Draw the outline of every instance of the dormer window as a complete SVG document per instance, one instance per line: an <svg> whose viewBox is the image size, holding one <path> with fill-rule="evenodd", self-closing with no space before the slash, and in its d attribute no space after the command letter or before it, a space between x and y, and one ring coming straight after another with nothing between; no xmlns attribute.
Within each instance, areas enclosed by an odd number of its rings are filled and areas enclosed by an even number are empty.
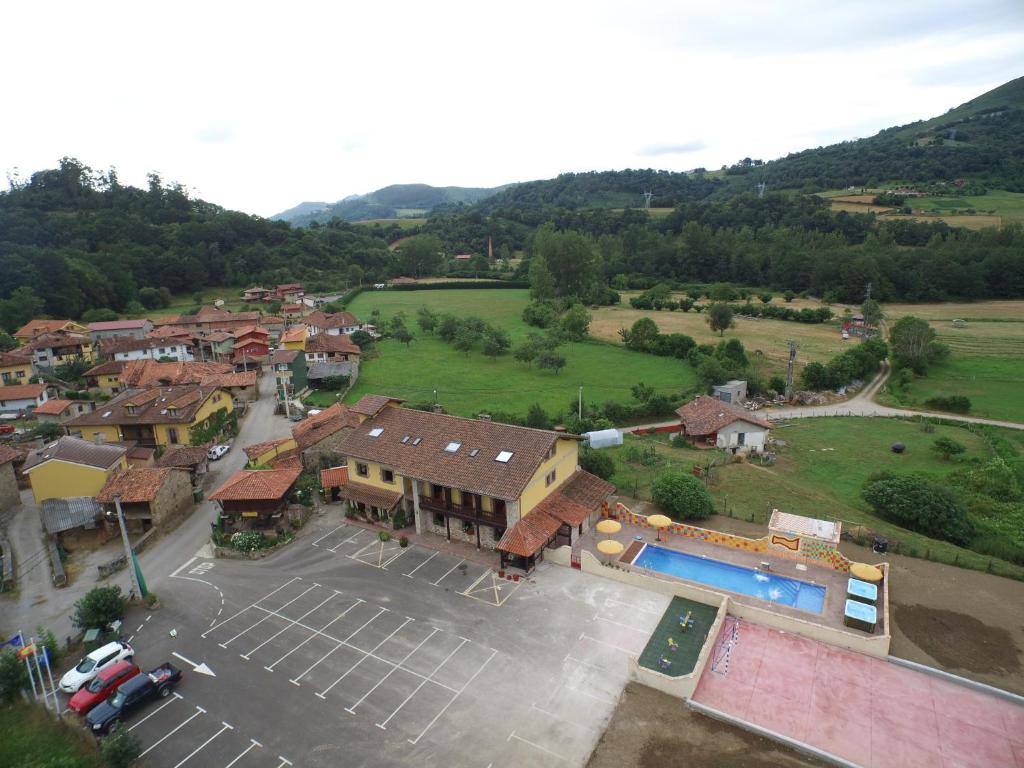
<svg viewBox="0 0 1024 768"><path fill-rule="evenodd" d="M126 407L126 411L128 415L135 415L137 410L137 406L133 404L127 404Z"/></svg>
<svg viewBox="0 0 1024 768"><path fill-rule="evenodd" d="M422 437L417 437L412 440L412 445L414 446L418 446L422 441Z"/></svg>
<svg viewBox="0 0 1024 768"><path fill-rule="evenodd" d="M474 448L469 451L469 457L474 458L480 453L480 449L478 448Z"/></svg>
<svg viewBox="0 0 1024 768"><path fill-rule="evenodd" d="M383 433L384 429L381 427L374 427L369 431L368 436L370 437L377 438Z"/></svg>
<svg viewBox="0 0 1024 768"><path fill-rule="evenodd" d="M400 442L401 444L405 444L409 442L410 438L410 435L405 435L401 438Z"/></svg>
<svg viewBox="0 0 1024 768"><path fill-rule="evenodd" d="M458 451L462 444L460 441L450 441L446 446L444 450L449 453L455 453Z"/></svg>

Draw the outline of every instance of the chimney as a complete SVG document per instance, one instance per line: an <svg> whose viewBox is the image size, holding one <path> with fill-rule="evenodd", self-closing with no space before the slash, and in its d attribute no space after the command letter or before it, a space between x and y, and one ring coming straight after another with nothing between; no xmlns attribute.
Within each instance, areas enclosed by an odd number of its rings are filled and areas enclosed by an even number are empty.
<svg viewBox="0 0 1024 768"><path fill-rule="evenodd" d="M554 427L554 431L560 433L566 433L567 431L566 427L563 425L555 425Z"/></svg>
<svg viewBox="0 0 1024 768"><path fill-rule="evenodd" d="M491 420L491 415L487 413L480 413L478 416L478 420L490 422Z"/></svg>
<svg viewBox="0 0 1024 768"><path fill-rule="evenodd" d="M436 414L443 414L444 410L440 403L436 403L431 406L431 411Z"/></svg>

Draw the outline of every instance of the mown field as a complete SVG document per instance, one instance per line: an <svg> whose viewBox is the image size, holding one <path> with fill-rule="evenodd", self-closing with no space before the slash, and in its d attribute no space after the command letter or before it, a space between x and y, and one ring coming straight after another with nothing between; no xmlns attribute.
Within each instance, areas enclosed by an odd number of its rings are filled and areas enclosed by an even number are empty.
<svg viewBox="0 0 1024 768"><path fill-rule="evenodd" d="M886 212L895 210L890 207L877 206L872 203L873 197L885 189L866 190L866 194L853 194L845 190L833 190L819 194L828 199L832 210L856 213L878 213L882 219L909 218L919 221L943 221L951 226L977 229L1024 221L1024 194L999 190L990 190L987 194L974 196L942 195L908 198L905 203L914 212L910 216Z"/></svg>
<svg viewBox="0 0 1024 768"><path fill-rule="evenodd" d="M414 403L433 402L434 396L450 413L471 416L487 411L501 411L525 415L531 404L539 403L551 414L563 414L576 399L581 385L586 400L598 403L609 401L631 402L631 387L641 381L668 395L691 391L696 381L692 368L684 362L632 352L622 347L595 341L563 345L558 351L567 358L567 366L557 375L515 361L510 354L493 360L476 351L465 354L418 328L415 315L421 305L462 316L476 315L509 332L515 346L532 329L521 320L521 312L528 302L528 291L516 289L453 290L364 292L352 302L348 309L364 320L377 308L385 319L402 310L416 339L408 346L389 340L378 343L377 354L362 362L359 380L345 401L353 402L366 393L382 393L401 397Z"/></svg>
<svg viewBox="0 0 1024 768"><path fill-rule="evenodd" d="M403 229L411 229L425 224L427 220L425 217L398 217L400 218L380 219L375 219L356 221L351 223L357 225L373 225L378 224L385 227L396 224Z"/></svg>
<svg viewBox="0 0 1024 768"><path fill-rule="evenodd" d="M932 558L986 569L989 557L905 530L876 517L859 495L865 479L879 471L918 473L940 479L959 465L942 459L930 448L938 437L950 437L967 446L962 460L988 459L992 453L982 438L959 427L936 425L934 432L926 433L916 421L875 418L841 417L797 420L774 429L772 436L787 443L778 449L778 461L769 467L754 463L728 464L717 469L717 483L709 487L719 512L765 524L772 508L819 518L843 520L846 526L864 526L916 550L919 557L930 551ZM715 453L670 446L664 437L628 437L625 446L608 449L616 460L616 472L612 479L622 494L650 501L650 485L669 465L689 471L694 464L705 465ZM626 461L630 445L654 446L658 460L652 467ZM1024 576L1024 568L999 561L997 572ZM889 447L898 440L906 445L904 454L894 454Z"/></svg>

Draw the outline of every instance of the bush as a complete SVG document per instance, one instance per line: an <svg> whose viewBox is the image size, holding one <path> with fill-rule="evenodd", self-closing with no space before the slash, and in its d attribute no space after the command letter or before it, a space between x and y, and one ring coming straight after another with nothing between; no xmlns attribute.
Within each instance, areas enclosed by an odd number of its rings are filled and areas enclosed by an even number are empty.
<svg viewBox="0 0 1024 768"><path fill-rule="evenodd" d="M258 531L240 531L233 534L230 538L230 544L232 548L241 551L254 551L260 549L265 548L267 543L264 534Z"/></svg>
<svg viewBox="0 0 1024 768"><path fill-rule="evenodd" d="M529 325L544 328L548 328L554 325L558 320L558 313L552 301L534 301L527 305L522 314L523 321Z"/></svg>
<svg viewBox="0 0 1024 768"><path fill-rule="evenodd" d="M786 381L780 376L772 376L768 383L768 388L780 394L784 394L786 387Z"/></svg>
<svg viewBox="0 0 1024 768"><path fill-rule="evenodd" d="M125 599L119 586L108 586L106 587L96 587L87 592L85 596L75 603L75 609L72 619L73 625L80 629L85 630L91 628L105 628L113 621L124 618L125 606Z"/></svg>
<svg viewBox="0 0 1024 768"><path fill-rule="evenodd" d="M654 502L672 518L677 521L687 519L701 520L711 517L714 513L713 503L710 495L702 482L692 475L679 470L668 470L660 475L655 481L651 491Z"/></svg>
<svg viewBox="0 0 1024 768"><path fill-rule="evenodd" d="M119 727L104 739L100 747L101 754L108 768L129 768L139 757L142 750L141 742L137 736L125 727Z"/></svg>
<svg viewBox="0 0 1024 768"><path fill-rule="evenodd" d="M969 544L974 535L974 527L963 504L951 489L920 477L908 475L884 475L867 481L861 495L878 515L905 528L963 546Z"/></svg>
<svg viewBox="0 0 1024 768"><path fill-rule="evenodd" d="M7 703L14 701L21 691L29 686L29 679L24 662L18 658L13 650L6 648L0 652L0 702Z"/></svg>
<svg viewBox="0 0 1024 768"><path fill-rule="evenodd" d="M932 450L939 454L946 460L950 460L953 456L962 454L966 451L966 447L961 443L948 437L940 437L933 442Z"/></svg>
<svg viewBox="0 0 1024 768"><path fill-rule="evenodd" d="M971 402L968 397L957 395L952 396L944 396L930 398L925 401L925 405L933 409L943 411L965 414L969 412L971 408Z"/></svg>
<svg viewBox="0 0 1024 768"><path fill-rule="evenodd" d="M401 548L405 548L409 546L409 538L404 535L399 538L399 545Z"/></svg>
<svg viewBox="0 0 1024 768"><path fill-rule="evenodd" d="M614 475L615 469L615 463L612 457L609 453L595 450L587 446L582 446L579 452L579 465L583 470L603 479L608 480Z"/></svg>
<svg viewBox="0 0 1024 768"><path fill-rule="evenodd" d="M386 531L378 531L378 537L379 541L383 543L391 540L392 537L390 533Z"/></svg>
<svg viewBox="0 0 1024 768"><path fill-rule="evenodd" d="M408 523L405 512L402 508L398 508L392 516L392 527L397 530L405 527Z"/></svg>

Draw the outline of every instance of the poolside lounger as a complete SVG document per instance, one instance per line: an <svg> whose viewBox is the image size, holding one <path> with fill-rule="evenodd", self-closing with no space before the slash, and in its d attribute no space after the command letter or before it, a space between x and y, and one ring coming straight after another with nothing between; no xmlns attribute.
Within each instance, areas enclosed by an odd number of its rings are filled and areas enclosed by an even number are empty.
<svg viewBox="0 0 1024 768"><path fill-rule="evenodd" d="M695 621L692 617L692 612L688 611L685 616L680 616L679 621L681 629L685 632L688 628L694 625Z"/></svg>
<svg viewBox="0 0 1024 768"><path fill-rule="evenodd" d="M672 664L671 660L667 659L666 657L662 656L659 661L659 667L666 670L671 668Z"/></svg>
<svg viewBox="0 0 1024 768"><path fill-rule="evenodd" d="M669 637L667 640L667 643L671 651L675 651L678 650L679 646L678 642L675 641L674 638Z"/></svg>

